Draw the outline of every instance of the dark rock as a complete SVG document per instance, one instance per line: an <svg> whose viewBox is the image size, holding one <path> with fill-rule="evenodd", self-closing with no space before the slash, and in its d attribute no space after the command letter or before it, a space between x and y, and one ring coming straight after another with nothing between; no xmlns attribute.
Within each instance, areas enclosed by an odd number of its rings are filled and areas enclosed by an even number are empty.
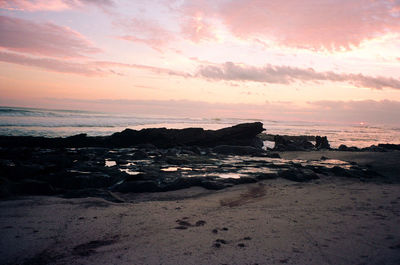
<svg viewBox="0 0 400 265"><path fill-rule="evenodd" d="M272 158L281 158L281 156L277 153L269 153L267 156L267 157Z"/></svg>
<svg viewBox="0 0 400 265"><path fill-rule="evenodd" d="M374 145L372 145L369 147L362 148L362 151L377 152L384 152L389 151L383 147L381 147Z"/></svg>
<svg viewBox="0 0 400 265"><path fill-rule="evenodd" d="M286 179L298 182L304 182L316 179L320 179L319 178L316 174L316 173L311 170L307 169L300 169L294 168L292 169L284 170L280 172L279 171L279 176Z"/></svg>
<svg viewBox="0 0 400 265"><path fill-rule="evenodd" d="M50 182L56 187L64 189L74 189L95 188L106 188L110 186L116 182L116 179L107 174L102 172L68 171L59 175Z"/></svg>
<svg viewBox="0 0 400 265"><path fill-rule="evenodd" d="M221 154L232 155L259 155L264 153L266 152L261 149L255 148L256 147L246 146L238 146L224 145L220 145L213 148L213 152Z"/></svg>
<svg viewBox="0 0 400 265"><path fill-rule="evenodd" d="M360 151L360 149L356 147L347 147L347 146L343 144L339 146L338 149L340 151Z"/></svg>
<svg viewBox="0 0 400 265"><path fill-rule="evenodd" d="M30 179L23 179L13 185L13 190L16 194L21 195L52 195L56 193L55 190L49 183L41 181Z"/></svg>
<svg viewBox="0 0 400 265"><path fill-rule="evenodd" d="M275 179L275 178L279 177L278 173L259 173L261 174L257 174L255 177L259 180Z"/></svg>
<svg viewBox="0 0 400 265"><path fill-rule="evenodd" d="M144 144L150 144L155 146L164 148L178 146L191 146L214 147L218 145L231 145L250 146L262 148L262 141L256 136L264 130L262 123L258 122L241 124L218 130L205 130L201 128L172 129L158 128L143 129L139 131L130 129L126 129L121 132L115 133L110 136L99 136L93 137L82 134L64 138L54 138L23 136L0 136L0 146L7 147L15 147L19 146L30 147L48 147L53 148L76 147L127 147L136 146Z"/></svg>
<svg viewBox="0 0 400 265"><path fill-rule="evenodd" d="M202 155L202 152L200 148L196 146L187 146L189 147L185 147L185 149L192 152L193 154L198 155Z"/></svg>
<svg viewBox="0 0 400 265"><path fill-rule="evenodd" d="M330 149L330 145L326 136L320 137L322 136L317 136L315 137L316 143L315 148L319 150L322 149Z"/></svg>
<svg viewBox="0 0 400 265"><path fill-rule="evenodd" d="M315 147L314 146L311 142L305 140L301 140L295 141L290 139L286 139L285 137L277 135L275 135L274 139L275 143L275 146L273 150L280 151L302 151L311 150Z"/></svg>
<svg viewBox="0 0 400 265"><path fill-rule="evenodd" d="M12 196L15 193L14 190L12 183L8 179L1 177L0 178L0 198L4 198Z"/></svg>
<svg viewBox="0 0 400 265"><path fill-rule="evenodd" d="M338 147L339 152L340 151L348 151L348 147L346 145L342 144Z"/></svg>
<svg viewBox="0 0 400 265"><path fill-rule="evenodd" d="M153 150L157 149L158 148L154 145L149 143L142 143L135 145L135 146L140 149Z"/></svg>
<svg viewBox="0 0 400 265"><path fill-rule="evenodd" d="M359 168L358 166L354 166L349 169L342 168L338 166L336 166L331 169L331 172L335 175L339 177L353 178L364 179L369 179L373 178L382 177L381 175L374 171L369 169L363 168Z"/></svg>
<svg viewBox="0 0 400 265"><path fill-rule="evenodd" d="M132 193L151 192L156 192L160 191L160 189L156 182L151 180L140 180L138 181L127 181L120 184L114 187L113 190L118 192L125 193L134 192Z"/></svg>
<svg viewBox="0 0 400 265"><path fill-rule="evenodd" d="M400 144L378 144L378 147L388 150L395 150L399 151L400 149Z"/></svg>
<svg viewBox="0 0 400 265"><path fill-rule="evenodd" d="M138 160L148 159L149 157L147 153L141 150L136 151L132 156L131 159Z"/></svg>
<svg viewBox="0 0 400 265"><path fill-rule="evenodd" d="M213 180L203 180L200 186L207 189L212 190L220 190L225 188L229 186L222 182Z"/></svg>

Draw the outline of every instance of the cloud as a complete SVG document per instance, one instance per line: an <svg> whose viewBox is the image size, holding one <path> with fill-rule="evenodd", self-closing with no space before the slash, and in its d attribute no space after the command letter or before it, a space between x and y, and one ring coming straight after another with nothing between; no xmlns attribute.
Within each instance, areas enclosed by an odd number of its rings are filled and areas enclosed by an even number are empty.
<svg viewBox="0 0 400 265"><path fill-rule="evenodd" d="M181 31L181 36L184 38L196 43L198 43L204 40L213 40L217 39L215 33L216 28L215 23L219 21L215 20L215 9L218 1L211 1L193 0L191 1L184 1L183 4L178 7L174 7L170 6L171 10L178 13L180 15Z"/></svg>
<svg viewBox="0 0 400 265"><path fill-rule="evenodd" d="M168 41L164 39L156 38L158 39L146 38L142 38L130 35L127 35L123 36L119 36L118 39L134 42L132 43L142 43L148 46L157 51L162 52L162 48L166 45Z"/></svg>
<svg viewBox="0 0 400 265"><path fill-rule="evenodd" d="M28 20L4 16L0 16L0 46L9 50L26 53L56 57L83 57L87 54L93 54L101 51L97 48L81 34L69 28L56 25L52 23L44 23L46 24L36 23Z"/></svg>
<svg viewBox="0 0 400 265"><path fill-rule="evenodd" d="M196 43L197 43L203 40L213 40L217 39L214 32L215 28L212 24L213 23L208 22L205 17L203 13L198 13L194 15L184 18L184 23L182 23L182 27L181 30L182 36L186 39L188 39Z"/></svg>
<svg viewBox="0 0 400 265"><path fill-rule="evenodd" d="M0 51L0 61L3 62L12 63L27 66L31 66L43 69L49 71L63 73L69 73L82 75L89 76L99 76L107 74L107 72L91 64L83 63L70 62L70 61L51 58L36 58L19 54L4 52Z"/></svg>
<svg viewBox="0 0 400 265"><path fill-rule="evenodd" d="M269 39L286 46L316 50L348 50L366 40L389 33L400 33L400 2L396 0L335 0L289 0L285 1L275 0L264 1L254 0L228 1L230 0L216 1L186 1L182 8L188 16L198 13L203 14L220 20L233 35L245 39Z"/></svg>
<svg viewBox="0 0 400 265"><path fill-rule="evenodd" d="M156 50L161 52L164 47L170 42L175 39L174 34L168 30L167 30L155 21L146 19L130 18L132 19L120 19L113 22L114 26L121 28L130 33L116 38L137 43L142 43L147 45Z"/></svg>
<svg viewBox="0 0 400 265"><path fill-rule="evenodd" d="M192 77L192 74L185 72L170 69L152 66L137 64L131 64L114 62L106 61L98 61L93 63L95 64L95 65L103 67L114 67L131 68L150 71L154 73L160 74L164 74L176 76L187 77Z"/></svg>
<svg viewBox="0 0 400 265"><path fill-rule="evenodd" d="M82 63L65 59L49 58L40 58L23 55L15 53L0 51L0 62L3 62L36 67L47 71L63 73L75 74L93 77L94 76L117 75L123 75L112 68L130 68L148 71L158 74L173 75L173 76L190 77L189 73L182 72L169 69L151 66L136 64L129 64L106 61L90 61Z"/></svg>
<svg viewBox="0 0 400 265"><path fill-rule="evenodd" d="M80 8L89 5L94 5L98 7L103 8L114 6L114 2L111 0L0 0L0 8L3 9L13 10L28 11L60 11L70 9Z"/></svg>
<svg viewBox="0 0 400 265"><path fill-rule="evenodd" d="M212 80L237 81L250 81L277 84L289 84L297 81L306 82L328 81L333 82L348 82L358 87L362 87L374 89L381 89L385 88L400 89L400 80L392 78L379 76L377 77L368 76L360 74L346 74L331 72L318 72L311 68L301 68L286 66L279 66L267 65L263 67L248 66L241 64L236 64L231 62L227 62L220 65L201 65L198 69L196 76Z"/></svg>

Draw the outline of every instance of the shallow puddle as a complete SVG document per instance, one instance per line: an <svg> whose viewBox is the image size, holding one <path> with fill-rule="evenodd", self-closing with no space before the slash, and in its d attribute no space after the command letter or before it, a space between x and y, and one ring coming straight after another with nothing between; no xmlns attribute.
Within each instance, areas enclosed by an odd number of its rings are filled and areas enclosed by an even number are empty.
<svg viewBox="0 0 400 265"><path fill-rule="evenodd" d="M120 169L122 168L118 169L123 172L125 172L130 175L137 175L141 173L142 172L136 171L135 171L128 169Z"/></svg>
<svg viewBox="0 0 400 265"><path fill-rule="evenodd" d="M110 160L105 160L105 166L108 167L116 166L116 164L117 166L116 161Z"/></svg>

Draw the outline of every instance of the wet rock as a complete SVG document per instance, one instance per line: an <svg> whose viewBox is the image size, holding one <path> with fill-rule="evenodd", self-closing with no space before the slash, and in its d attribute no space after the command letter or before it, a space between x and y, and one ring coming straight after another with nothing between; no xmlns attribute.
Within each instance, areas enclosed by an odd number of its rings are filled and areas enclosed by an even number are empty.
<svg viewBox="0 0 400 265"><path fill-rule="evenodd" d="M369 146L371 147L362 148L362 151L377 152L384 152L389 151L383 147L381 147L374 145Z"/></svg>
<svg viewBox="0 0 400 265"><path fill-rule="evenodd" d="M279 177L278 173L259 173L261 174L257 174L255 177L259 180L275 179Z"/></svg>
<svg viewBox="0 0 400 265"><path fill-rule="evenodd" d="M15 193L11 182L7 179L2 177L0 177L0 198L4 198L12 196Z"/></svg>
<svg viewBox="0 0 400 265"><path fill-rule="evenodd" d="M319 150L322 149L330 149L330 145L326 136L320 137L322 136L317 136L315 137L316 143L315 148Z"/></svg>
<svg viewBox="0 0 400 265"><path fill-rule="evenodd" d="M202 187L211 190L220 190L230 186L220 181L210 180L203 180L200 185Z"/></svg>
<svg viewBox="0 0 400 265"><path fill-rule="evenodd" d="M266 157L273 158L281 158L281 156L277 153L268 153Z"/></svg>
<svg viewBox="0 0 400 265"><path fill-rule="evenodd" d="M125 193L134 192L132 193L151 192L155 192L160 191L160 189L156 182L152 180L139 180L137 181L127 181L120 184L114 187L113 190L118 192Z"/></svg>
<svg viewBox="0 0 400 265"><path fill-rule="evenodd" d="M246 146L238 146L224 145L220 145L213 148L213 152L221 154L230 155L260 155L265 153L266 152L261 149L255 148L256 147Z"/></svg>
<svg viewBox="0 0 400 265"><path fill-rule="evenodd" d="M331 169L331 172L335 175L339 177L354 178L363 179L367 179L381 177L381 175L374 171L366 168L360 168L356 166L350 167L352 168L347 169L337 166L336 166Z"/></svg>
<svg viewBox="0 0 400 265"><path fill-rule="evenodd" d="M172 129L160 128L154 128L138 130L126 129L121 132L115 133L110 136L98 136L94 137L81 134L64 138L56 138L17 136L0 136L0 146L5 147L16 147L20 146L29 147L45 147L54 148L77 147L126 147L137 146L141 144L150 144L155 146L164 148L180 146L191 146L214 147L218 145L233 145L262 147L262 141L256 136L263 131L263 124L259 122L241 124L218 130L205 130L201 128Z"/></svg>
<svg viewBox="0 0 400 265"><path fill-rule="evenodd" d="M399 151L400 149L400 144L378 144L378 147L381 148L382 148L386 150L395 150Z"/></svg>
<svg viewBox="0 0 400 265"><path fill-rule="evenodd" d="M101 172L67 171L61 174L51 182L55 187L65 189L74 189L95 188L105 188L110 186L116 182L116 179L107 174Z"/></svg>
<svg viewBox="0 0 400 265"><path fill-rule="evenodd" d="M154 150L158 148L154 145L149 143L141 143L134 146L138 147L136 148L148 150Z"/></svg>
<svg viewBox="0 0 400 265"><path fill-rule="evenodd" d="M349 147L343 144L339 146L338 149L340 151L360 151L360 149L356 147Z"/></svg>
<svg viewBox="0 0 400 265"><path fill-rule="evenodd" d="M279 171L279 176L286 179L293 181L300 182L304 182L316 179L319 179L318 175L314 172L311 170L307 169L303 169L291 168L293 169L284 170L280 172Z"/></svg>
<svg viewBox="0 0 400 265"><path fill-rule="evenodd" d="M315 146L310 142L306 140L301 139L296 141L294 140L288 139L282 136L277 135L276 134L274 138L275 144L275 146L273 150L280 151L301 151L312 150Z"/></svg>
<svg viewBox="0 0 400 265"><path fill-rule="evenodd" d="M131 159L135 160L139 160L148 159L149 157L147 153L141 150L137 150L131 157Z"/></svg>
<svg viewBox="0 0 400 265"><path fill-rule="evenodd" d="M49 184L49 183L37 180L29 179L24 179L14 184L13 185L13 190L15 194L22 195L52 195L56 193L55 189Z"/></svg>

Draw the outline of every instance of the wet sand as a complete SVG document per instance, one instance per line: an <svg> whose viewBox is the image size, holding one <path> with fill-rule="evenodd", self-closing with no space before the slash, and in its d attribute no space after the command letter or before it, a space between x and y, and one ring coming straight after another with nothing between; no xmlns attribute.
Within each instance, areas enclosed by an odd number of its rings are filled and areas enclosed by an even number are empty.
<svg viewBox="0 0 400 265"><path fill-rule="evenodd" d="M114 203L97 198L74 199L40 196L23 197L0 202L0 264L400 264L400 183L369 182L337 177L327 177L305 183L298 183L282 179L267 180L252 184L240 185L218 191L211 191L196 187L172 192L137 194L116 194L124 199L127 203ZM379 173L389 175L392 180L399 175L398 153L302 152L280 153L284 159L318 159L322 156L330 158L368 164Z"/></svg>

